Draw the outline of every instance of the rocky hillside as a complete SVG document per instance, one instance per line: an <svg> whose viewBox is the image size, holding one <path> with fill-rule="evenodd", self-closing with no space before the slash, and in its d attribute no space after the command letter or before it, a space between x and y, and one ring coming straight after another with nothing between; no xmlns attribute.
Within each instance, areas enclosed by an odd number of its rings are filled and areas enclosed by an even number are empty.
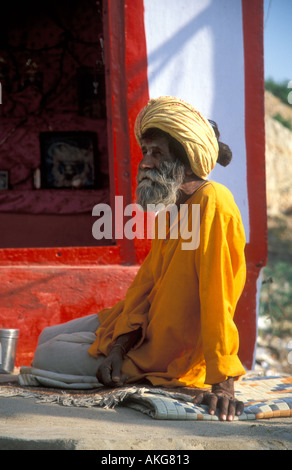
<svg viewBox="0 0 292 470"><path fill-rule="evenodd" d="M292 122L292 105L286 104L266 90L265 95L265 116L266 138L266 176L267 198L268 227L269 231L269 254L270 260L279 258L279 260L292 262L292 158L292 131L290 130L273 117L278 114L287 121Z"/></svg>
<svg viewBox="0 0 292 470"><path fill-rule="evenodd" d="M282 217L292 212L292 131L285 127L279 122L272 117L279 114L286 120L292 121L292 105L282 103L281 101L269 92L265 91L265 115L266 137L266 174L268 215L272 217L278 216Z"/></svg>
<svg viewBox="0 0 292 470"><path fill-rule="evenodd" d="M257 368L266 375L272 375L279 372L292 375L292 131L276 120L273 116L280 115L284 120L292 122L292 106L284 103L266 90L265 97L266 154L266 177L268 221L268 262L263 274L263 283L260 295L260 308L258 345L256 355Z"/></svg>

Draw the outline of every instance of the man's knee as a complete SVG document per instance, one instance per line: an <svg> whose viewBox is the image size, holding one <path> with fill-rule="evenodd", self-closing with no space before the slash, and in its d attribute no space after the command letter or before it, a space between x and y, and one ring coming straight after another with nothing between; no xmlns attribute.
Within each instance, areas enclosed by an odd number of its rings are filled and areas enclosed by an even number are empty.
<svg viewBox="0 0 292 470"><path fill-rule="evenodd" d="M40 334L38 340L38 345L40 345L48 341L56 336L55 327L56 326L48 326L44 328Z"/></svg>

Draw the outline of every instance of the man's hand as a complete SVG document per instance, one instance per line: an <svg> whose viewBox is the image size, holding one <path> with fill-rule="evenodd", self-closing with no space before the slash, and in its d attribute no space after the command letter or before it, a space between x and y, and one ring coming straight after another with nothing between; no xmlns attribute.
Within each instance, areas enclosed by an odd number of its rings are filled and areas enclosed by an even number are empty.
<svg viewBox="0 0 292 470"><path fill-rule="evenodd" d="M141 336L142 329L138 327L138 329L125 334L119 336L107 357L104 360L99 367L96 374L98 381L106 386L111 387L123 386L127 380L127 376L124 374L122 374L122 367L124 358L128 351L134 346Z"/></svg>
<svg viewBox="0 0 292 470"><path fill-rule="evenodd" d="M218 409L220 419L224 421L233 421L235 415L238 416L242 414L244 409L244 403L234 398L234 379L231 377L226 380L226 381L213 385L211 391L204 392L195 397L193 401L196 404L201 404L208 405L208 410L211 415L215 414L216 409Z"/></svg>
<svg viewBox="0 0 292 470"><path fill-rule="evenodd" d="M96 376L99 382L109 387L116 387L124 385L127 377L122 374L123 352L122 348L118 346L114 346L112 350L109 354L104 360L99 367L97 371Z"/></svg>

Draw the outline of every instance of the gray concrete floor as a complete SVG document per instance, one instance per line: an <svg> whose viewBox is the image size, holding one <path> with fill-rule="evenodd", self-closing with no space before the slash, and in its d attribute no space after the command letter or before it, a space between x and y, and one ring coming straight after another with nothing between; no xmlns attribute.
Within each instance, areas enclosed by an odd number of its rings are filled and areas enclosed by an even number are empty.
<svg viewBox="0 0 292 470"><path fill-rule="evenodd" d="M175 450L179 451L204 450L292 450L292 418L278 418L266 420L234 422L170 421L155 420L137 411L120 406L114 409L65 407L57 404L38 404L34 398L12 397L8 398L0 397L0 450L143 450ZM0 375L0 384L10 379L15 380L15 376Z"/></svg>

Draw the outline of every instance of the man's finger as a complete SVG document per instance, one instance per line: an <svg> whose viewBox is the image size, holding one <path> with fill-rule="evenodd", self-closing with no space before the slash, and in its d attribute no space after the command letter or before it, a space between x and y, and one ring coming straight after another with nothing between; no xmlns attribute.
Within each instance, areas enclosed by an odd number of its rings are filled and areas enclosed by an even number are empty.
<svg viewBox="0 0 292 470"><path fill-rule="evenodd" d="M111 378L113 383L117 385L121 385L123 384L122 380L121 367L121 363L117 361L113 361L112 366Z"/></svg>
<svg viewBox="0 0 292 470"><path fill-rule="evenodd" d="M220 397L218 401L218 406L219 416L221 420L225 421L227 418L229 403L229 399L226 397Z"/></svg>
<svg viewBox="0 0 292 470"><path fill-rule="evenodd" d="M192 399L193 403L197 404L201 404L204 398L204 393L202 393L198 395Z"/></svg>
<svg viewBox="0 0 292 470"><path fill-rule="evenodd" d="M240 401L237 401L236 404L236 415L239 416L243 413L244 409L244 403Z"/></svg>
<svg viewBox="0 0 292 470"><path fill-rule="evenodd" d="M211 415L215 415L218 399L216 395L211 393L203 393L198 395L193 399L193 401L194 403L200 405L200 404L209 406L208 407L208 411Z"/></svg>
<svg viewBox="0 0 292 470"><path fill-rule="evenodd" d="M98 370L96 375L98 380L103 384L107 386L110 386L112 383L111 370L109 366L105 365L101 365Z"/></svg>
<svg viewBox="0 0 292 470"><path fill-rule="evenodd" d="M233 421L234 419L235 414L236 410L236 404L235 400L230 400L229 403L228 411L228 415L227 417L228 421Z"/></svg>
<svg viewBox="0 0 292 470"><path fill-rule="evenodd" d="M218 401L218 397L214 394L209 394L206 398L206 403L208 406L208 410L209 414L214 415L216 411Z"/></svg>
<svg viewBox="0 0 292 470"><path fill-rule="evenodd" d="M125 384L128 378L128 375L124 374L121 375L121 380L122 384Z"/></svg>

